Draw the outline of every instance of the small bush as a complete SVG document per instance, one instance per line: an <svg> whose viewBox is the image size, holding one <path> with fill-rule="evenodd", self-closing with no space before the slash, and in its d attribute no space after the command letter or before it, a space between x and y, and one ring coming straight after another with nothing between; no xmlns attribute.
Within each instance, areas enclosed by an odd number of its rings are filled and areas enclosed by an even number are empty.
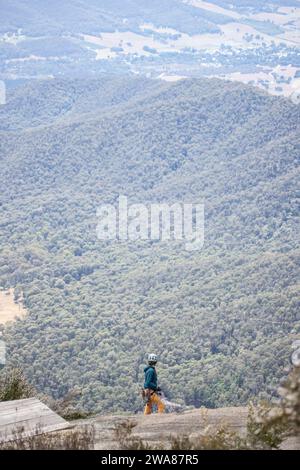
<svg viewBox="0 0 300 470"><path fill-rule="evenodd" d="M250 427L249 431L254 440L253 445L255 449L257 439L260 446L264 445L277 449L285 437L292 436L300 436L300 367L294 367L283 386L279 390L281 398L280 406L272 407L265 405L255 408L250 409Z"/></svg>
<svg viewBox="0 0 300 470"><path fill-rule="evenodd" d="M136 427L137 423L128 420L117 424L114 431L115 437L120 449L125 450L158 450L162 448L160 447L149 446L149 444L143 441L141 438L133 436L132 433L133 429Z"/></svg>
<svg viewBox="0 0 300 470"><path fill-rule="evenodd" d="M39 429L37 428L34 436L28 437L24 437L22 436L24 429L19 427L15 430L13 440L9 442L0 443L0 450L94 450L95 434L94 426L85 426L85 427L69 430L44 434L41 434Z"/></svg>
<svg viewBox="0 0 300 470"><path fill-rule="evenodd" d="M267 403L262 403L257 406L250 404L249 406L249 410L247 426L247 447L254 450L257 449L261 450L266 449L278 449L283 440L286 436L287 430L287 424L285 420L273 418L281 416L281 409L277 407L272 406Z"/></svg>
<svg viewBox="0 0 300 470"><path fill-rule="evenodd" d="M1 371L0 376L0 401L5 401L23 399L32 397L35 395L35 391L33 387L28 383L24 376L22 372L18 367L13 369L5 370Z"/></svg>
<svg viewBox="0 0 300 470"><path fill-rule="evenodd" d="M210 425L206 425L199 436L192 437L190 436L171 436L171 450L226 450L241 449L245 448L245 444L242 438L237 433L232 431L224 424L218 427L214 427ZM205 420L207 420L207 416L206 414Z"/></svg>
<svg viewBox="0 0 300 470"><path fill-rule="evenodd" d="M278 390L282 398L281 401L281 420L287 423L288 431L288 435L295 436L300 436L300 367L294 367L294 368L288 377L284 385Z"/></svg>
<svg viewBox="0 0 300 470"><path fill-rule="evenodd" d="M78 397L81 395L81 391L77 387L70 390L62 399L56 400L50 398L46 396L40 399L45 402L46 402L49 407L58 414L65 419L69 421L73 420L84 419L88 418L91 414L91 413L78 407L77 402Z"/></svg>
<svg viewBox="0 0 300 470"><path fill-rule="evenodd" d="M85 411L80 409L76 409L70 408L60 413L62 414L58 413L58 414L68 421L70 421L82 419L86 419L91 416L91 413Z"/></svg>

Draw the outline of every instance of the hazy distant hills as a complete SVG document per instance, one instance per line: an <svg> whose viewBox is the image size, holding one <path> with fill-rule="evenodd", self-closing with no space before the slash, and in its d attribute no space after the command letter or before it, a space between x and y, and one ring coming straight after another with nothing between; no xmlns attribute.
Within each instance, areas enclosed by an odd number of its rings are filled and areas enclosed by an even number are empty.
<svg viewBox="0 0 300 470"><path fill-rule="evenodd" d="M93 78L101 73L132 74L167 80L175 80L181 77L220 77L257 85L273 94L289 96L300 88L299 53L300 4L298 0L247 1L163 0L67 0L57 1L35 0L29 1L13 0L9 2L1 1L0 36L0 78L10 87L20 81L53 77L70 79L79 78Z"/></svg>
<svg viewBox="0 0 300 470"><path fill-rule="evenodd" d="M44 81L10 91L8 103L1 108L1 283L3 287L15 286L16 297L23 291L28 315L25 321L19 321L6 332L10 364L20 364L37 388L58 397L77 384L82 389L81 405L99 411L127 409L134 410L141 406L136 386L142 379L142 366L147 351L154 350L161 356L161 383L169 396L194 405L218 406L244 404L251 398L272 396L289 362L290 346L299 331L299 271L297 183L299 179L299 107L285 99L270 96L251 87L218 80L184 80L175 84L143 79L121 80L112 76L93 81L67 80ZM130 202L205 202L205 244L202 251L187 252L181 242L100 242L96 236L96 208L104 202L115 203L119 194L127 195Z"/></svg>
<svg viewBox="0 0 300 470"><path fill-rule="evenodd" d="M196 34L200 32L217 30L217 25L231 21L240 14L245 15L258 12L275 13L278 9L283 7L290 8L294 7L299 8L299 0L273 0L266 3L262 0L239 0L233 1L213 0L209 1L191 0L154 0L150 2L146 0L85 0L78 2L70 0L48 2L44 0L33 0L29 3L23 0L13 0L8 3L2 1L1 8L2 12L1 27L1 32L17 32L20 27L26 35L43 35L55 32L66 33L97 33L103 31L128 30L138 28L141 20L151 22L157 26L162 26L177 29L182 32L190 34Z"/></svg>
<svg viewBox="0 0 300 470"><path fill-rule="evenodd" d="M42 0L33 0L30 4L21 0L15 0L3 6L2 32L17 31L21 26L25 34L35 33L41 35L57 32L63 33L67 32L74 33L96 33L100 31L114 31L118 29L124 30L131 29L137 29L141 19L153 22L159 26L163 25L175 28L188 33L203 31L209 31L216 28L214 24L230 20L230 17L208 12L178 0L154 0L150 2L146 0L88 0L74 3L74 0L54 1L50 3ZM296 3L291 1L291 5Z"/></svg>

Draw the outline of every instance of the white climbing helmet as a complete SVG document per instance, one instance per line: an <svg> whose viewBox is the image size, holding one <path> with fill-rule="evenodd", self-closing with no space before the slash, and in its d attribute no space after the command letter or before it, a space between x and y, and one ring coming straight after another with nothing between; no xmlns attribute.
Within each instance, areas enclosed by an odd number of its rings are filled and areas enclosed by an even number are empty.
<svg viewBox="0 0 300 470"><path fill-rule="evenodd" d="M155 354L149 354L148 357L148 362L157 362L157 355Z"/></svg>

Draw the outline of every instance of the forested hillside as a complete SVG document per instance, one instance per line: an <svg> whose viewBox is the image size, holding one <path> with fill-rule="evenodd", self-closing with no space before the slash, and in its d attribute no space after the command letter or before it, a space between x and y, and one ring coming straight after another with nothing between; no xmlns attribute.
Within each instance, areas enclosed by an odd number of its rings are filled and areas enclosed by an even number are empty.
<svg viewBox="0 0 300 470"><path fill-rule="evenodd" d="M0 109L1 233L1 266L0 279L2 287L15 287L15 296L22 296L29 315L6 329L9 364L22 366L29 380L40 390L58 398L77 385L81 388L80 406L95 411L138 410L141 404L138 392L146 353L153 350L160 355L159 372L162 386L170 398L183 400L189 405L213 407L244 404L250 399L273 396L289 362L290 346L300 329L299 304L299 269L297 188L299 179L300 123L300 106L240 84L216 80L184 80L174 84L142 79L121 80L109 77L96 81L47 81L10 91L7 104ZM101 241L96 238L96 209L101 203L115 202L119 194L128 195L129 203L180 202L205 202L205 245L201 251L187 252L181 242L141 241L137 242Z"/></svg>

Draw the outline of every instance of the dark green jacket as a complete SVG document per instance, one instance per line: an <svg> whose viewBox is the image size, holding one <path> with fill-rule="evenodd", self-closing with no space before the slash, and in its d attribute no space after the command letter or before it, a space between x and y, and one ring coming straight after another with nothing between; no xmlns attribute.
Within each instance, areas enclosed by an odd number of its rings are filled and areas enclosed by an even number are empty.
<svg viewBox="0 0 300 470"><path fill-rule="evenodd" d="M147 389L151 389L155 391L157 390L157 376L156 371L154 366L147 366L144 370L145 375L144 388Z"/></svg>

